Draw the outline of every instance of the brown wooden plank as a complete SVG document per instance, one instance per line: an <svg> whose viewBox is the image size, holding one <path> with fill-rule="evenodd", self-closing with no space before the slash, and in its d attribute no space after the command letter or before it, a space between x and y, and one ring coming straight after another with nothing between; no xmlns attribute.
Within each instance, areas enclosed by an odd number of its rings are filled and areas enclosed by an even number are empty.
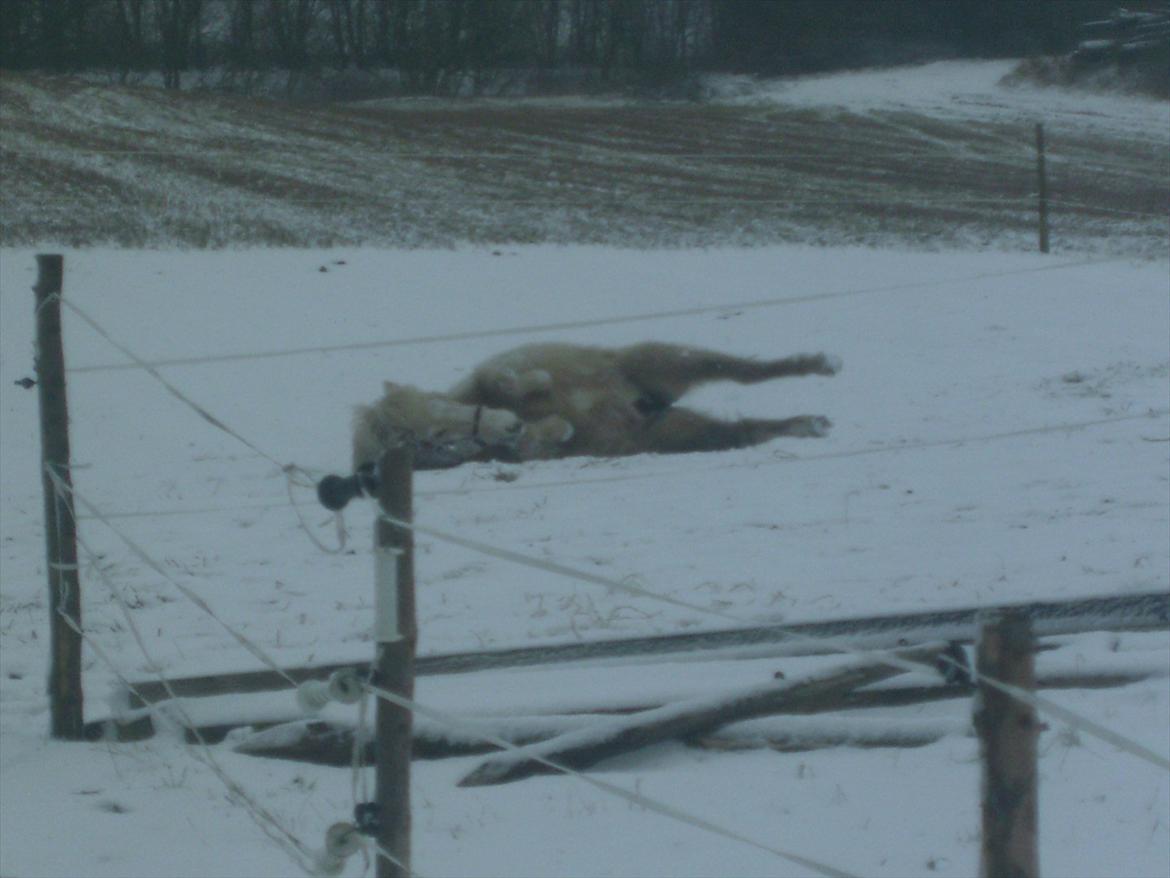
<svg viewBox="0 0 1170 878"><path fill-rule="evenodd" d="M835 650L818 645L808 638L841 637L860 649L889 649L934 639L973 644L977 632L976 617L981 608L969 607L952 610L865 617L609 640L420 656L415 659L415 675L434 675L575 662L703 652L718 658L793 656L831 653ZM1170 592L1162 593L1138 593L1002 606L1022 608L1029 614L1038 637L1106 630L1115 631L1167 630L1170 626ZM272 670L243 672L175 678L169 681L176 695L193 697L277 690L288 687L286 678ZM337 670L369 667L367 662L344 662L287 669L287 674L299 683L311 679L324 680ZM132 709L169 697L157 679L134 683L127 702Z"/></svg>
<svg viewBox="0 0 1170 878"><path fill-rule="evenodd" d="M868 685L901 673L902 669L878 662L864 661L841 666L793 681L781 680L712 697L694 699L610 721L602 727L569 733L530 748L530 754L508 753L484 762L458 782L460 786L479 786L505 783L540 774L557 772L545 759L575 770L587 768L601 761L671 739L701 736L731 722L782 712L798 712L823 709L823 705L860 686ZM905 660L930 664L945 647L941 646L901 651L898 655Z"/></svg>

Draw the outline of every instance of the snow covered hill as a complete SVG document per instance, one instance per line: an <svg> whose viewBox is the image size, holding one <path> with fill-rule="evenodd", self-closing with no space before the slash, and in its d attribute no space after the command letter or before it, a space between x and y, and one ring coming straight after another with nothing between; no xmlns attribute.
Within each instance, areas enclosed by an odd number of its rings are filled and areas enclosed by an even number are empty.
<svg viewBox="0 0 1170 878"><path fill-rule="evenodd" d="M1000 83L1010 62L950 63L903 69L768 81L717 78L703 104L606 100L384 101L304 105L12 74L0 80L0 154L6 183L0 190L0 243L141 246L448 246L463 241L494 245L546 242L667 247L792 243L1032 250L1036 240L1035 123L1046 125L1053 248L1057 252L1094 252L1165 257L1169 253L1166 205L1170 200L1170 103L1137 97L1088 95Z"/></svg>

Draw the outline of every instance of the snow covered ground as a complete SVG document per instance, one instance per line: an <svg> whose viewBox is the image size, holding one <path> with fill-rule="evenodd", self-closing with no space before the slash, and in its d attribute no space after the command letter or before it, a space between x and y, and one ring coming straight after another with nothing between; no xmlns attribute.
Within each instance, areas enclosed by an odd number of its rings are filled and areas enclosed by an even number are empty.
<svg viewBox="0 0 1170 878"><path fill-rule="evenodd" d="M1039 86L1015 75L1019 62L1015 60L940 61L921 65L761 80L744 76L714 76L710 81L713 99L730 103L760 102L810 107L836 107L862 112L899 111L927 112L939 119L980 119L986 122L1010 120L1019 122L1040 119L1063 130L1088 127L1116 136L1122 129L1147 136L1156 134L1158 122L1170 122L1170 109L1164 101L1143 97Z"/></svg>
<svg viewBox="0 0 1170 878"><path fill-rule="evenodd" d="M266 352L274 356L166 366L167 379L272 458L326 472L345 469L349 407L376 395L383 377L442 389L486 355L533 336L510 328L709 307L704 313L540 332L538 337L614 345L652 337L761 356L822 348L845 358L840 376L703 389L692 402L721 415L825 413L836 423L827 440L786 440L724 454L475 466L417 476L416 516L421 523L635 584L748 621L793 620L1168 588L1170 309L1166 263L1060 259L1018 254L930 254L791 247L666 251L542 247L443 251L67 252L66 297L148 361ZM46 639L35 395L12 384L31 371L33 252L5 250L0 261L1 495L0 871L5 875L283 875L296 869L184 746L166 737L135 744L49 742L43 685ZM368 509L350 510L351 554L326 555L304 538L277 466L201 419L140 370L109 368L126 360L71 312L65 316L77 490L129 537L283 665L369 658L372 593ZM861 875L971 875L978 858L977 744L955 733L921 749L710 753L671 745L600 765L597 775L767 843ZM806 868L644 811L568 778L538 778L499 788L456 789L476 758L415 764L415 866L421 875L808 875ZM422 653L726 626L726 619L576 583L423 537L418 543ZM1170 777L1055 720L1041 738L1041 864L1049 875L1164 875L1170 863ZM621 697L705 694L800 666L777 660L502 672L419 679L418 700L451 712L519 714ZM152 655L170 675L259 667L258 661L92 518L81 535L128 599ZM282 824L313 847L352 807L350 771L247 758L217 745L216 757ZM1164 753L1170 752L1170 692L1163 678L1114 690L1053 692L1053 698ZM148 665L92 566L84 571L85 625L123 675L148 680ZM1071 648L1086 667L1130 652L1135 663L1168 662L1166 636L1079 637ZM90 654L85 669L88 717L104 716L115 673ZM878 715L963 727L970 705L947 702ZM335 536L306 490L295 497L322 540ZM382 345L276 356L277 351L369 343ZM465 332L459 341L413 341Z"/></svg>
<svg viewBox="0 0 1170 878"><path fill-rule="evenodd" d="M419 111L299 108L12 78L0 140L9 174L0 208L14 240L120 240L190 245L200 240L322 240L435 245L452 239L701 244L697 249L468 245L443 250L66 250L66 298L252 445L213 428L67 309L65 325L76 490L103 515L82 520L84 625L113 666L86 650L86 718L107 717L119 675L146 681L153 661L170 676L260 668L260 661L178 591L184 585L283 666L369 659L372 601L371 510L348 510L349 550L326 555L305 538L297 512L327 544L337 536L309 490L294 487L292 507L278 463L344 472L351 406L377 397L384 378L442 390L489 354L538 338L615 345L656 338L758 356L825 350L845 359L840 376L702 389L687 402L723 416L825 414L836 424L830 436L718 454L472 466L416 477L416 520L441 530L641 587L719 614L644 599L478 554L426 536L417 541L421 653L566 642L784 621L1170 589L1170 271L1163 211L1168 104L999 84L1009 65L993 61L750 84L725 80L715 107L626 108L615 126L605 103L541 117L449 107ZM132 744L51 742L44 691L47 639L36 395L13 384L32 373L34 252L0 249L0 876L279 876L298 870L192 749L167 736ZM593 775L774 847L862 876L973 875L978 864L978 764L966 700L808 720L852 731L896 724L946 733L920 749L708 752L671 744L599 765ZM810 875L808 867L671 820L564 776L498 787L456 788L479 758L414 763L414 864L420 876ZM1040 866L1047 876L1165 876L1170 870L1170 775L1051 717L1041 739ZM417 699L448 713L518 717L601 704L706 696L832 663L833 658L570 666L420 678ZM351 772L243 756L220 743L213 757L291 835L320 848L328 825L352 816ZM974 223L925 197L952 182L970 197L1028 197L1032 183L1028 131L1038 117L1050 127L1055 193L1085 204L1056 214L1056 256L1031 255L1031 200L1006 227L998 209ZM1170 757L1170 693L1164 676L1116 689L1052 691L1055 700ZM1170 635L1161 633L1072 636L1043 666L1170 669ZM516 165L386 159L418 134L434 149L498 135ZM837 199L859 179L871 180L877 213L789 205L792 179L808 197ZM288 692L196 705L203 715L284 710ZM782 144L798 155L759 154L741 169L696 153ZM138 647L101 574L122 590L150 657ZM775 209L744 200L781 184ZM608 208L581 201L588 190L615 196ZM166 577L126 546L140 545Z"/></svg>

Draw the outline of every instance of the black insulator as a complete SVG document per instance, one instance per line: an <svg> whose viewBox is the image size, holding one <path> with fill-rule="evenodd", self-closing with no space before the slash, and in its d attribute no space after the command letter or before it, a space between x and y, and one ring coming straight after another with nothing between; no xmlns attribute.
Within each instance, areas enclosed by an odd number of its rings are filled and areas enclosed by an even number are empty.
<svg viewBox="0 0 1170 878"><path fill-rule="evenodd" d="M354 811L354 822L356 830L361 834L369 836L376 836L380 828L380 806L373 802L364 802L355 804Z"/></svg>
<svg viewBox="0 0 1170 878"><path fill-rule="evenodd" d="M321 479L317 486L317 493L320 503L331 511L338 511L342 509L353 499L363 493L357 476L344 477L335 475L328 475Z"/></svg>

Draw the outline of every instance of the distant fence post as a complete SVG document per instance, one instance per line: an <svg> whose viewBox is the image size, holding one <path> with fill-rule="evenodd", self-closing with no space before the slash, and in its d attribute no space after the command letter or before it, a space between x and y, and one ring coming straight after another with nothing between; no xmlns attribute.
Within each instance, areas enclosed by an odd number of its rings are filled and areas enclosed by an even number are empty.
<svg viewBox="0 0 1170 878"><path fill-rule="evenodd" d="M80 588L77 565L76 526L71 492L59 490L50 473L54 474L67 489L71 487L70 450L59 296L63 288L63 257L58 254L37 254L38 278L34 288L36 308L36 354L35 358L40 416L42 476L50 632L50 666L48 684L52 737L79 741L83 736L83 695L81 681L81 635L68 624L67 616L80 628L81 620Z"/></svg>
<svg viewBox="0 0 1170 878"><path fill-rule="evenodd" d="M980 677L974 725L980 737L983 764L982 787L982 821L981 878L1034 878L1038 877L1037 830L1037 779L1036 756L1038 727L1033 706L985 683L984 676L1030 691L1035 690L1033 633L1027 615L1018 611L994 611L981 618L976 670Z"/></svg>
<svg viewBox="0 0 1170 878"><path fill-rule="evenodd" d="M1045 153L1045 141L1043 123L1036 123L1037 170L1038 218L1039 251L1043 253L1049 253L1048 198Z"/></svg>
<svg viewBox="0 0 1170 878"><path fill-rule="evenodd" d="M408 699L414 699L414 661L417 633L414 584L413 533L380 517L376 523L375 562L377 584L375 636L377 647L374 684ZM375 734L376 758L376 798L379 822L376 839L382 848L396 857L398 864L378 854L376 858L376 878L403 878L410 874L411 846L410 769L412 743L412 715L409 710L381 699L377 705ZM379 463L378 503L385 515L403 521L412 521L412 451L407 445L388 450Z"/></svg>

